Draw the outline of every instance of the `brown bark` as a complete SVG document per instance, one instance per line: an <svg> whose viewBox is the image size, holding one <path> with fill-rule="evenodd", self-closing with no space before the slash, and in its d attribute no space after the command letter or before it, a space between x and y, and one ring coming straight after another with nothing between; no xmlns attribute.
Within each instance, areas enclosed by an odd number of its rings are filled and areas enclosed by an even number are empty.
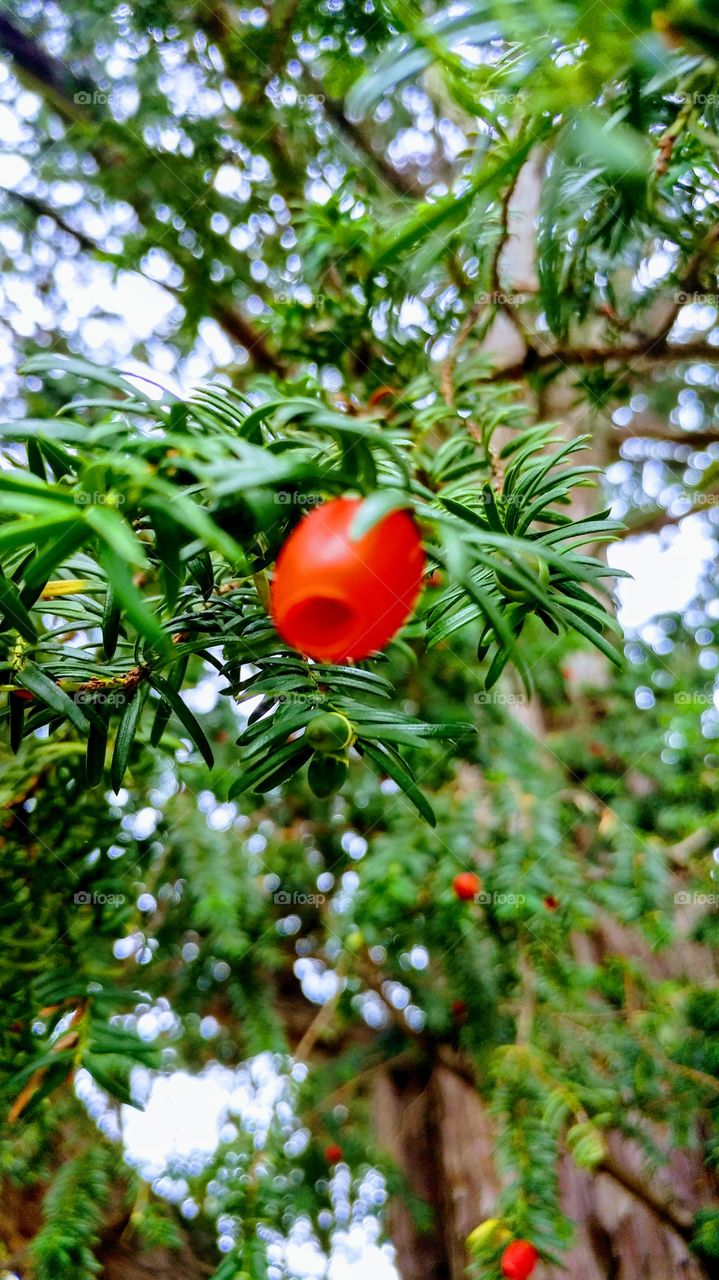
<svg viewBox="0 0 719 1280"><path fill-rule="evenodd" d="M391 1206L390 1229L397 1252L396 1265L403 1280L464 1280L467 1261L463 1244L471 1229L495 1213L499 1184L493 1158L494 1139L488 1113L476 1091L443 1065L432 1072L386 1072L375 1090L375 1117L378 1134L404 1174L412 1195L424 1200L434 1213L434 1227L426 1233L417 1230L411 1211L403 1201ZM539 1266L532 1280L660 1280L715 1280L717 1272L690 1253L687 1243L694 1211L711 1201L712 1188L692 1152L672 1152L658 1180L649 1184L642 1173L642 1155L633 1145L613 1134L605 1162L595 1174L577 1168L566 1154L559 1162L561 1206L575 1227L575 1245L564 1258L564 1267Z"/></svg>
<svg viewBox="0 0 719 1280"><path fill-rule="evenodd" d="M390 1233L397 1252L397 1264L402 1280L461 1280L466 1264L464 1240L469 1231L490 1213L497 1191L492 1164L492 1137L486 1116L474 1091L445 1066L386 1071L378 1082L375 1094L375 1120L377 1132L387 1151L403 1173L412 1196L425 1203L434 1217L429 1231L418 1231L412 1207L403 1201L393 1203L390 1213Z"/></svg>

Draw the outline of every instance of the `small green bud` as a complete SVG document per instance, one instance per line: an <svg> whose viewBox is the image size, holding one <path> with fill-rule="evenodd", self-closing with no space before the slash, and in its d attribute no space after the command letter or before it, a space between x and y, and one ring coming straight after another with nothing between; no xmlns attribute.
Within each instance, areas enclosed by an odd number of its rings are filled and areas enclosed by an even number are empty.
<svg viewBox="0 0 719 1280"><path fill-rule="evenodd" d="M341 754L320 753L314 756L310 761L308 768L308 781L311 789L318 798L326 798L338 791L344 783L347 777L349 761L348 754L345 752Z"/></svg>
<svg viewBox="0 0 719 1280"><path fill-rule="evenodd" d="M308 745L315 751L322 753L333 753L345 750L351 745L355 735L351 723L345 716L335 712L328 712L317 715L309 722L305 731L305 739Z"/></svg>
<svg viewBox="0 0 719 1280"><path fill-rule="evenodd" d="M549 566L543 558L535 555L517 557L515 567L535 581L540 589L546 588L549 582L550 575ZM532 602L533 596L529 590L522 587L514 578L509 576L504 569L497 569L495 573L496 581L502 592L508 599L521 603Z"/></svg>

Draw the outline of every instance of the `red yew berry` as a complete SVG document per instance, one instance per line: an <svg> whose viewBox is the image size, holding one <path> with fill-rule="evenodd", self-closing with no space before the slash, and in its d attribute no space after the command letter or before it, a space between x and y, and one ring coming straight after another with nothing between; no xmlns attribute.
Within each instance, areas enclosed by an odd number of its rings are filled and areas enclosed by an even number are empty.
<svg viewBox="0 0 719 1280"><path fill-rule="evenodd" d="M452 1002L451 1011L453 1018L459 1021L464 1019L467 1014L467 1007L466 1002L459 1000Z"/></svg>
<svg viewBox="0 0 719 1280"><path fill-rule="evenodd" d="M538 1254L533 1245L528 1241L519 1239L509 1244L502 1254L501 1265L502 1275L508 1280L527 1280L534 1269L538 1260Z"/></svg>
<svg viewBox="0 0 719 1280"><path fill-rule="evenodd" d="M550 911L556 911L560 905L558 899L552 895L548 895L544 897L543 902L544 906Z"/></svg>
<svg viewBox="0 0 719 1280"><path fill-rule="evenodd" d="M341 1161L343 1156L342 1148L336 1144L329 1144L325 1149L324 1153L326 1161L331 1164L335 1164Z"/></svg>
<svg viewBox="0 0 719 1280"><path fill-rule="evenodd" d="M390 513L355 541L351 536L351 526L363 499L341 497L318 506L293 530L280 551L271 592L271 609L276 628L286 642L308 656L327 663L363 658L386 645L409 617L422 585L425 563L419 531L410 513L400 510Z"/></svg>
<svg viewBox="0 0 719 1280"><path fill-rule="evenodd" d="M482 883L479 877L473 872L463 872L454 877L452 885L455 894L460 900L465 901L472 900L482 887Z"/></svg>

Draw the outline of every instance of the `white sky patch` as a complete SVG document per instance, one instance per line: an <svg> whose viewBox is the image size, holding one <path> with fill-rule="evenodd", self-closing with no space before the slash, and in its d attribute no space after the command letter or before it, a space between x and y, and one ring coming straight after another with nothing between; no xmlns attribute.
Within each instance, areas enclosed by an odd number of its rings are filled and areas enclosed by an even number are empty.
<svg viewBox="0 0 719 1280"><path fill-rule="evenodd" d="M611 567L624 569L633 575L633 580L621 579L618 584L619 620L625 628L637 629L654 616L685 609L695 595L703 566L716 556L716 544L700 514L685 518L675 529L667 529L660 534L629 538L608 548L608 561Z"/></svg>
<svg viewBox="0 0 719 1280"><path fill-rule="evenodd" d="M688 302L679 312L672 331L672 337L681 340L688 340L693 333L704 333L714 325L717 317L717 309L712 302L701 303L695 302ZM719 346L719 334L715 331L707 334L706 341L711 346Z"/></svg>
<svg viewBox="0 0 719 1280"><path fill-rule="evenodd" d="M145 1177L158 1178L173 1159L189 1160L198 1156L204 1160L210 1158L218 1145L220 1129L228 1111L229 1097L227 1089L209 1073L194 1077L184 1072L177 1072L167 1077L159 1077L154 1080L144 1112L128 1106L122 1106L123 1139L128 1157L133 1165L139 1167Z"/></svg>
<svg viewBox="0 0 719 1280"><path fill-rule="evenodd" d="M16 144L23 140L26 130L19 116L7 106L3 104L0 108L0 138L2 138L3 144L8 146Z"/></svg>
<svg viewBox="0 0 719 1280"><path fill-rule="evenodd" d="M368 1245L364 1233L360 1244L356 1239L352 1241L350 1254L339 1250L332 1255L327 1272L327 1280L366 1280L367 1276L371 1276L373 1280L398 1280L398 1274L387 1252L374 1245Z"/></svg>
<svg viewBox="0 0 719 1280"><path fill-rule="evenodd" d="M118 275L111 295L106 302L107 309L120 315L132 330L135 336L141 338L150 338L154 332L167 318L176 305L175 300L165 289L135 272L122 271Z"/></svg>
<svg viewBox="0 0 719 1280"><path fill-rule="evenodd" d="M14 154L0 155L0 186L11 190L15 188L27 177L31 170L30 164L21 156Z"/></svg>
<svg viewBox="0 0 719 1280"><path fill-rule="evenodd" d="M174 375L177 367L176 359L168 349L157 347L153 353L155 367L134 357L129 356L118 362L118 366L125 377L132 379L132 375L136 376L138 386L153 399L161 399L166 391L181 398L189 394L192 388L184 386Z"/></svg>
<svg viewBox="0 0 719 1280"><path fill-rule="evenodd" d="M218 702L220 688L226 687L226 682L222 680L218 673L214 672L202 678L195 686L184 689L181 695L184 702L194 714L208 714L214 710Z"/></svg>
<svg viewBox="0 0 719 1280"><path fill-rule="evenodd" d="M95 268L88 272L86 264L64 261L57 264L55 278L59 292L65 297L72 300L72 313L78 317L88 317L101 311L120 318L129 338L149 339L160 326L165 324L176 305L174 297L160 285L133 271L120 271L114 279L110 267Z"/></svg>
<svg viewBox="0 0 719 1280"><path fill-rule="evenodd" d="M636 275L635 284L643 288L653 287L661 280L667 276L674 264L675 255L664 250L653 254L640 264Z"/></svg>
<svg viewBox="0 0 719 1280"><path fill-rule="evenodd" d="M212 318L203 318L200 322L198 328L201 337L209 349L215 363L219 366L225 366L230 364L234 358L235 348L229 340L224 330Z"/></svg>

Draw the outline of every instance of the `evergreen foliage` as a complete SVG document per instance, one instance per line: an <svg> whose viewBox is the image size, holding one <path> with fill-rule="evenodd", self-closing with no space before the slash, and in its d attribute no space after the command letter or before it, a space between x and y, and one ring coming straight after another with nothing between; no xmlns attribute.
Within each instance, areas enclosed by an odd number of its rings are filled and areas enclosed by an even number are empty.
<svg viewBox="0 0 719 1280"><path fill-rule="evenodd" d="M628 1189L685 1243L707 1277L719 1258L717 994L715 988L719 618L716 556L706 564L692 604L623 640L611 595L622 572L606 563L606 544L699 513L708 540L717 536L718 15L715 0L601 4L477 0L444 8L401 0L282 0L255 8L85 1L62 12L18 0L0 14L1 97L19 122L14 150L28 172L5 192L0 237L8 392L0 426L0 873L3 933L0 951L0 1265L25 1280L85 1280L103 1273L114 1238L226 1280L275 1280L292 1275L283 1246L299 1226L328 1254L351 1223L389 1232L388 1200L410 1209L419 1241L442 1232L374 1124L378 1079L431 1083L444 1070L477 1093L492 1132L498 1230L466 1247L472 1280L499 1280L504 1230L535 1243L550 1275L576 1239L559 1187L562 1164L628 1185L615 1144L632 1141L645 1166ZM283 643L270 617L271 574L281 546L309 509L347 492L362 498L357 538L395 509L412 512L428 558L425 585L412 618L383 653L344 666L312 662ZM204 1165L178 1160L152 1188L122 1160L121 1127L162 1076L223 1070L256 1098L271 1083L265 1122L230 1107L215 1154ZM657 1191L679 1150L703 1172L696 1214ZM142 280L165 309L133 335L112 303ZM482 880L475 902L460 901L452 880L469 869ZM18 1193L27 1207L19 1243L7 1223Z"/></svg>

